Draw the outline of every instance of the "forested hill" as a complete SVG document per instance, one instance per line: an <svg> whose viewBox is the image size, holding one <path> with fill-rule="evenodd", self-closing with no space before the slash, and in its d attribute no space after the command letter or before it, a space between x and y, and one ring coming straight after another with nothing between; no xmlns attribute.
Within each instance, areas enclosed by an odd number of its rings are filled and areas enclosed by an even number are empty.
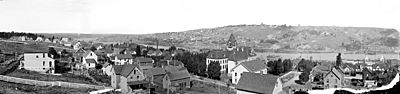
<svg viewBox="0 0 400 94"><path fill-rule="evenodd" d="M0 32L0 38L3 39L10 39L12 37L25 36L29 38L32 38L34 40L38 37L43 37L43 35L40 35L32 33L19 32L15 32L13 31L11 32Z"/></svg>

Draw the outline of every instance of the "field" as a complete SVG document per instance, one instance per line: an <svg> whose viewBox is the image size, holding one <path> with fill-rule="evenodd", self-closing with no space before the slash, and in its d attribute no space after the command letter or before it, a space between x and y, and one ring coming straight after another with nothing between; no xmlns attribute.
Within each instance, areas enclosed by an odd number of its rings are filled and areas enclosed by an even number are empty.
<svg viewBox="0 0 400 94"><path fill-rule="evenodd" d="M91 91L95 91L92 89L83 89L71 88L57 87L59 86L50 87L36 86L20 84L6 82L0 81L0 93L3 94L3 93L6 94L85 94Z"/></svg>
<svg viewBox="0 0 400 94"><path fill-rule="evenodd" d="M83 76L80 76L66 73L59 76L57 75L52 75L42 74L37 72L25 70L21 70L19 69L9 74L6 75L9 76L22 78L35 80L46 81L59 81L75 83L90 84L97 85L90 81L90 79Z"/></svg>

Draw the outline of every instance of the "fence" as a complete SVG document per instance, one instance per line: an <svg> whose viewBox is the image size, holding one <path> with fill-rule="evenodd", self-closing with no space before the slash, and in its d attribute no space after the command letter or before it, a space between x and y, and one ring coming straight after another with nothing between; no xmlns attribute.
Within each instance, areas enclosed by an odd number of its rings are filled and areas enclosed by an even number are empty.
<svg viewBox="0 0 400 94"><path fill-rule="evenodd" d="M85 88L96 89L96 90L100 89L104 89L109 88L109 87L93 85L85 84L73 83L57 81L42 81L27 79L19 78L15 77L11 77L2 75L0 75L0 80L10 82L22 84L32 85L39 86L56 86L72 88Z"/></svg>

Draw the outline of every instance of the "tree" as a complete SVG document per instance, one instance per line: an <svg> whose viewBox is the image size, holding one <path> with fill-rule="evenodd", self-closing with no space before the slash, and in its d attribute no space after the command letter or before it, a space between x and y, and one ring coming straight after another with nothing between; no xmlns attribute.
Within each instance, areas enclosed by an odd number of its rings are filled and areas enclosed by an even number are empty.
<svg viewBox="0 0 400 94"><path fill-rule="evenodd" d="M90 50L94 52L95 50L96 52L97 48L93 46L91 46Z"/></svg>
<svg viewBox="0 0 400 94"><path fill-rule="evenodd" d="M309 72L302 72L299 76L300 81L304 83L308 81L309 79Z"/></svg>
<svg viewBox="0 0 400 94"><path fill-rule="evenodd" d="M49 47L49 54L53 56L53 58L58 58L59 56L57 52L53 47Z"/></svg>
<svg viewBox="0 0 400 94"><path fill-rule="evenodd" d="M169 51L175 51L177 48L175 46L171 46L168 50Z"/></svg>
<svg viewBox="0 0 400 94"><path fill-rule="evenodd" d="M268 72L272 74L275 74L276 72L276 67L275 69L276 63L275 61L269 61L268 60L267 65L270 69Z"/></svg>
<svg viewBox="0 0 400 94"><path fill-rule="evenodd" d="M142 54L141 53L141 49L139 45L138 44L136 48L135 51L136 49L136 54L137 56L141 56Z"/></svg>
<svg viewBox="0 0 400 94"><path fill-rule="evenodd" d="M341 57L341 53L338 53L337 57L336 58L336 66L339 67L341 65L342 61Z"/></svg>
<svg viewBox="0 0 400 94"><path fill-rule="evenodd" d="M292 65L293 65L291 61L292 60L286 59L283 61L284 67L284 72L288 72L292 70Z"/></svg>
<svg viewBox="0 0 400 94"><path fill-rule="evenodd" d="M221 67L219 63L220 62L213 61L209 63L211 64L208 65L208 69L207 73L209 78L214 79L220 80L218 79L220 79L221 71L220 73Z"/></svg>
<svg viewBox="0 0 400 94"><path fill-rule="evenodd" d="M284 73L285 69L284 68L284 64L283 64L281 59L276 60L278 61L274 61L276 62L276 66L275 67L276 71L275 74L278 75L282 73Z"/></svg>

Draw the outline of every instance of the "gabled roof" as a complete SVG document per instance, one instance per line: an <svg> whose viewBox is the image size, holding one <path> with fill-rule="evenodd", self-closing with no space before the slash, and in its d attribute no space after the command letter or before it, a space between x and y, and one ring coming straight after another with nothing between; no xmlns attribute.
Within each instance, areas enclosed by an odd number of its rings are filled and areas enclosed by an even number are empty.
<svg viewBox="0 0 400 94"><path fill-rule="evenodd" d="M89 63L97 63L95 59L86 59L86 62Z"/></svg>
<svg viewBox="0 0 400 94"><path fill-rule="evenodd" d="M234 33L232 33L229 38L228 41L228 42L232 42L232 43L236 42L236 40L233 34Z"/></svg>
<svg viewBox="0 0 400 94"><path fill-rule="evenodd" d="M118 59L133 59L132 55L126 54L117 54L115 57Z"/></svg>
<svg viewBox="0 0 400 94"><path fill-rule="evenodd" d="M264 74L254 73L244 72L242 76L239 80L238 85L237 83L236 89L244 91L254 92L255 93L272 94L275 87L276 82L277 84L277 78L279 77L272 75L268 74Z"/></svg>
<svg viewBox="0 0 400 94"><path fill-rule="evenodd" d="M256 60L246 61L241 63L233 68L232 70L241 65L248 70L248 71L253 72L259 71L263 69L267 69L267 66L264 62L264 61L258 59L254 59Z"/></svg>
<svg viewBox="0 0 400 94"><path fill-rule="evenodd" d="M343 73L339 68L335 67L334 67L330 69L332 70L331 71L327 73L324 77L325 80L326 76L327 78L330 73L331 73L335 75L335 77L336 77L340 80L344 79L340 77L344 74Z"/></svg>
<svg viewBox="0 0 400 94"><path fill-rule="evenodd" d="M173 72L167 72L167 74L170 80L172 81L186 78L190 78L191 76L187 70L179 70L181 71Z"/></svg>
<svg viewBox="0 0 400 94"><path fill-rule="evenodd" d="M75 53L85 53L86 52L83 48L79 48Z"/></svg>
<svg viewBox="0 0 400 94"><path fill-rule="evenodd" d="M116 75L121 75L122 69L123 69L123 65L114 65L113 68L115 72Z"/></svg>
<svg viewBox="0 0 400 94"><path fill-rule="evenodd" d="M139 65L135 64L125 64L127 65L122 65L123 67L122 68L121 75L125 77L128 77L131 72L136 68L139 68L137 69L141 70Z"/></svg>
<svg viewBox="0 0 400 94"><path fill-rule="evenodd" d="M136 62L140 62L138 63L143 62L153 62L153 59L152 58L138 57L133 60Z"/></svg>
<svg viewBox="0 0 400 94"><path fill-rule="evenodd" d="M161 68L151 68L149 69L144 71L145 74L151 76L159 75L163 75L167 73L166 72L165 69Z"/></svg>
<svg viewBox="0 0 400 94"><path fill-rule="evenodd" d="M85 57L89 56L92 52L92 55L96 55L93 51L89 50L87 51L82 55Z"/></svg>

